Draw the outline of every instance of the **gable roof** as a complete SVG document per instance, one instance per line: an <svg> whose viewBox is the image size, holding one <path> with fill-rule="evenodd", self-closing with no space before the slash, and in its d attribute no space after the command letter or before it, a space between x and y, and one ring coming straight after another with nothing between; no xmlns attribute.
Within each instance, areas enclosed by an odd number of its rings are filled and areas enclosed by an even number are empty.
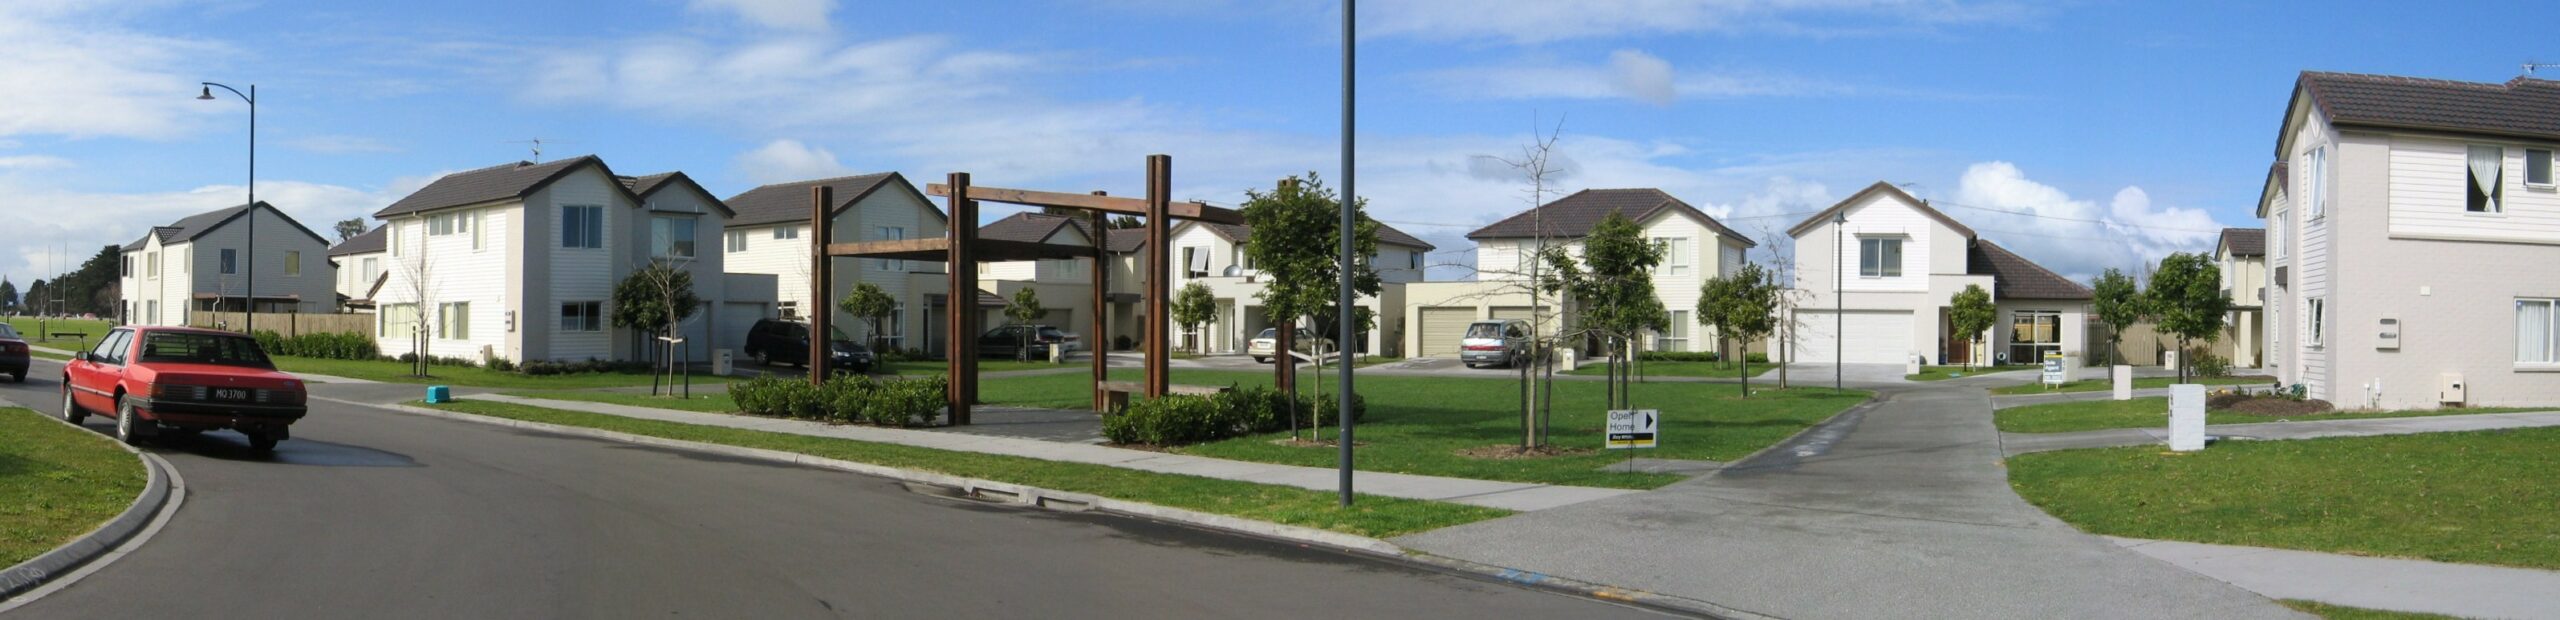
<svg viewBox="0 0 2560 620"><path fill-rule="evenodd" d="M633 177L621 177L617 180L634 194L636 198L643 202L656 191L671 187L691 187L707 200L711 206L728 216L734 216L735 212L728 204L701 186L681 170Z"/></svg>
<svg viewBox="0 0 2560 620"><path fill-rule="evenodd" d="M2233 256L2264 256L2265 228L2226 228L2222 231L2217 245L2227 253Z"/></svg>
<svg viewBox="0 0 2560 620"><path fill-rule="evenodd" d="M241 205L218 209L185 217L169 225L154 227L151 234L156 235L163 244L195 240L239 218L250 211L251 205ZM315 233L269 203L261 201L254 205L273 213L295 229L314 241L324 246L328 243L326 239ZM140 239L123 247L128 250L143 248L147 239Z"/></svg>
<svg viewBox="0 0 2560 620"><path fill-rule="evenodd" d="M620 179L596 155L584 155L543 163L521 161L446 175L375 213L373 217L386 218L432 210L509 199L521 199L576 171L593 166L610 178ZM617 182L614 187L636 203L639 199L625 186Z"/></svg>
<svg viewBox="0 0 2560 620"><path fill-rule="evenodd" d="M2296 105L2305 97L2331 124L2467 133L2549 140L2560 139L2560 82L2520 76L2503 83L2470 82L2382 75L2305 71L2300 74L2294 94ZM2277 144L2279 159L2290 131L2294 104L2288 105Z"/></svg>
<svg viewBox="0 0 2560 620"><path fill-rule="evenodd" d="M1062 229L1074 229L1080 237L1091 238L1084 223L1078 218L1035 212L1019 212L983 226L978 231L979 238L1036 243L1043 243Z"/></svg>
<svg viewBox="0 0 2560 620"><path fill-rule="evenodd" d="M386 251L387 227L378 225L369 230L330 247L327 251L327 255L332 257L356 254L382 252Z"/></svg>
<svg viewBox="0 0 2560 620"><path fill-rule="evenodd" d="M840 214L845 209L874 193L892 187L902 190L928 205L928 210L947 223L948 216L938 208L931 208L932 203L898 172L882 172L869 174L763 185L728 198L725 205L735 212L725 227L732 228L808 221L812 189L822 185L830 187L839 203L831 208L830 215Z"/></svg>
<svg viewBox="0 0 2560 620"><path fill-rule="evenodd" d="M1789 228L1787 232L1791 236L1800 236L1829 221L1837 214L1873 195L1883 194L1898 198L1908 206L1949 227L1970 239L1978 236L1975 231L1928 205L1926 201L1918 198L1888 182L1879 181L1874 184Z"/></svg>
<svg viewBox="0 0 2560 620"><path fill-rule="evenodd" d="M2091 288L2053 272L1988 240L1976 239L1968 250L1967 273L1971 275L1988 275L1993 277L1997 297L2005 299L2049 300L2088 300L2094 297Z"/></svg>
<svg viewBox="0 0 2560 620"><path fill-rule="evenodd" d="M1619 213L1633 221L1642 222L1666 210L1687 215L1707 226L1710 230L1743 243L1747 247L1756 247L1756 242L1722 224L1707 214L1659 189L1653 188L1628 188L1624 189L1585 189L1506 218L1467 234L1466 238L1474 240L1542 237L1539 227L1543 218L1544 236L1574 238L1585 236L1610 213ZM1431 248L1415 239L1411 246ZM1386 237L1382 226L1382 242Z"/></svg>

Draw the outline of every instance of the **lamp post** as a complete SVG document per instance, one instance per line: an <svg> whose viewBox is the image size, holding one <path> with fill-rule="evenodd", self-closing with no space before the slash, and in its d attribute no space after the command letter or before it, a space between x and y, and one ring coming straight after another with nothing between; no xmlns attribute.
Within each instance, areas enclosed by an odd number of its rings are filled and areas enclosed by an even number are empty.
<svg viewBox="0 0 2560 620"><path fill-rule="evenodd" d="M1337 315L1337 344L1355 337L1355 299L1352 279L1348 277L1355 263L1354 232L1356 228L1354 213L1357 197L1354 184L1355 40L1354 18L1357 0L1345 0L1342 18L1343 42L1342 73L1341 161L1343 186L1339 206L1339 251ZM1354 503L1354 429L1351 415L1354 399L1354 357L1348 347L1336 346L1343 353L1337 394L1338 450L1338 502L1347 508Z"/></svg>
<svg viewBox="0 0 2560 620"><path fill-rule="evenodd" d="M1835 266L1835 301L1835 392L1844 392L1845 342L1845 304L1844 289L1845 267ZM1847 256L1845 249L1842 245L1846 221L1845 210L1834 213L1833 221L1835 232L1835 256Z"/></svg>
<svg viewBox="0 0 2560 620"><path fill-rule="evenodd" d="M249 105L249 164L248 199L245 208L247 212L247 237L242 260L245 264L246 292L244 302L244 333L254 334L255 274L255 223L256 219L255 174L256 87L252 83L247 94L221 83L201 82L203 89L197 100L216 100L209 90L213 87L221 87L239 97Z"/></svg>

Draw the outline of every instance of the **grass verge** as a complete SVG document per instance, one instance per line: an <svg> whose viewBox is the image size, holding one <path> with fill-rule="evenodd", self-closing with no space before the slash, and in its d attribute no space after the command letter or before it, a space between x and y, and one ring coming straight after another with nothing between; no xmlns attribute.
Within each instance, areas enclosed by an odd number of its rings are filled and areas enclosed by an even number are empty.
<svg viewBox="0 0 2560 620"><path fill-rule="evenodd" d="M1049 370L1091 368L1089 360L1072 362L1064 364L1053 364L1042 361L1022 361L1011 359L992 359L980 358L977 368L981 372L1032 370ZM943 360L904 360L879 364L877 372L904 375L930 375L947 373L948 366Z"/></svg>
<svg viewBox="0 0 2560 620"><path fill-rule="evenodd" d="M43 414L24 408L0 408L0 469L0 567L12 566L50 551L122 513L140 493L148 480L142 462L104 436L41 419Z"/></svg>
<svg viewBox="0 0 2560 620"><path fill-rule="evenodd" d="M2313 601L2294 599L2287 599L2278 602L2292 609L2318 616L2327 620L2458 620L2453 616L2415 612L2403 612L2332 605Z"/></svg>
<svg viewBox="0 0 2560 620"><path fill-rule="evenodd" d="M274 356L274 361L281 370L395 383L467 386L500 389L570 389L645 386L652 382L650 373L600 372L537 376L465 366L429 366L430 377L412 377L412 365L404 362L377 360L341 360L283 356ZM692 376L694 384L725 383L732 379L703 373Z"/></svg>
<svg viewBox="0 0 2560 620"><path fill-rule="evenodd" d="M1737 363L1718 362L1657 361L1653 362L1642 362L1639 366L1641 376L1692 377L1740 379L1742 370ZM1586 360L1580 367L1562 374L1590 376L1606 376L1608 366L1595 360ZM1775 365L1764 363L1752 363L1750 372L1753 378L1774 377Z"/></svg>
<svg viewBox="0 0 2560 620"><path fill-rule="evenodd" d="M1337 507L1335 494L1305 489L1024 458L630 418L487 401L464 401L442 405L423 405L431 408L509 419L590 428L662 438L765 449L1004 482L1380 538L1397 536L1509 515L1511 511L1458 504L1363 495L1352 508Z"/></svg>
<svg viewBox="0 0 2560 620"><path fill-rule="evenodd" d="M2019 433L2051 433L2126 428L2164 428L2167 424L2167 397L2143 397L2124 401L2099 400L2050 403L2001 409L1994 413L1995 425L2000 431ZM2217 410L2207 411L2207 425L2410 417L2548 411L2555 408L2477 407L2422 410L2356 411L2287 416L2272 416Z"/></svg>
<svg viewBox="0 0 2560 620"><path fill-rule="evenodd" d="M2085 392L2104 391L2112 389L2112 381L2108 379L2081 379L2050 388L2038 383L2033 383L1995 388L1990 393L1997 395L2018 395L2069 392ZM2273 377L2240 375L2223 377L2192 377L2189 382L2205 385L2273 385ZM2135 378L2132 385L2136 389L2165 388L2178 382L2174 377Z"/></svg>
<svg viewBox="0 0 2560 620"><path fill-rule="evenodd" d="M2012 485L2021 496L2061 519L2093 534L2560 570L2560 490L2560 427L2507 430L2307 440L2223 443L2195 453L2163 453L2155 446L2062 451L2022 455L2007 462Z"/></svg>
<svg viewBox="0 0 2560 620"><path fill-rule="evenodd" d="M1996 366L1974 366L1969 368L1964 366L1924 366L1921 373L1906 375L1906 380L1915 381L1938 381L1962 376L1969 377L1988 373L2041 368L2039 365L2025 364L2013 364Z"/></svg>
<svg viewBox="0 0 2560 620"><path fill-rule="evenodd" d="M98 338L114 327L110 322L102 320L70 319L40 319L29 317L9 317L4 321L13 327L29 343L45 345L66 350L76 348L82 343L95 344ZM81 336L55 339L51 336L56 333L68 333L78 332Z"/></svg>
<svg viewBox="0 0 2560 620"><path fill-rule="evenodd" d="M698 391L688 398L672 396L654 396L643 393L585 390L528 390L507 392L509 396L554 400L577 401L711 413L735 413L738 409L728 393Z"/></svg>

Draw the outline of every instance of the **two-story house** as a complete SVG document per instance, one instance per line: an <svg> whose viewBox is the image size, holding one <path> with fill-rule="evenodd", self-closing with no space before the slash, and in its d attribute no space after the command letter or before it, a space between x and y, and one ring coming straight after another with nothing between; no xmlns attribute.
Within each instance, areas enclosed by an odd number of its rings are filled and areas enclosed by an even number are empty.
<svg viewBox="0 0 2560 620"><path fill-rule="evenodd" d="M2082 360L2090 289L1987 240L1968 227L1891 184L1879 182L1790 228L1798 274L1795 283L1799 302L1789 318L1794 336L1778 343L1793 346L1786 358L1802 362L1902 363L1917 356L1934 363L2034 362L2051 352ZM1977 341L1951 329L1952 297L1970 286L1978 286L1991 293L1996 313L1992 328Z"/></svg>
<svg viewBox="0 0 2560 620"><path fill-rule="evenodd" d="M1419 356L1455 357L1459 339L1470 322L1493 319L1533 319L1529 284L1539 244L1546 243L1578 258L1581 240L1608 215L1615 212L1641 226L1645 237L1664 250L1663 261L1652 272L1655 293L1670 316L1664 329L1643 339L1639 346L1647 350L1704 352L1717 350L1718 341L1698 324L1695 311L1703 283L1738 269L1756 242L1716 221L1713 217L1657 188L1582 190L1496 222L1467 234L1476 244L1474 282L1425 282L1407 288L1408 347ZM1546 329L1553 334L1574 323L1571 306L1549 295L1535 302L1546 309ZM1418 279L1422 266L1421 257L1412 257L1412 267Z"/></svg>
<svg viewBox="0 0 2560 620"><path fill-rule="evenodd" d="M347 309L368 311L374 308L373 298L386 277L387 253L385 245L388 227L376 226L370 230L340 242L327 250L329 260L334 264L337 274L335 286L337 295Z"/></svg>
<svg viewBox="0 0 2560 620"><path fill-rule="evenodd" d="M775 279L776 317L803 321L814 311L832 311L831 323L844 329L846 336L868 340L872 323L838 311L835 303L858 283L876 284L897 301L880 334L887 347L941 352L947 282L945 266L938 262L879 259L830 258L832 280L824 299L812 299L812 254L816 236L810 229L814 188L831 187L830 236L837 243L945 237L949 218L899 173L888 172L764 185L733 196L727 202L738 214L724 225L721 250L730 274L760 274ZM984 295L970 298L984 307Z"/></svg>
<svg viewBox="0 0 2560 620"><path fill-rule="evenodd" d="M324 313L336 311L335 272L323 255L329 243L291 217L262 200L252 207L236 206L188 216L166 226L158 226L135 241L122 246L119 270L120 311L127 324L186 326L196 312ZM252 218L257 229L256 252L248 252ZM253 274L255 290L250 289Z"/></svg>
<svg viewBox="0 0 2560 620"><path fill-rule="evenodd" d="M2227 316L2223 339L2228 344L2231 364L2236 367L2258 367L2264 354L2262 316L2266 298L2266 281L2265 228L2225 228L2219 236L2214 255L2231 309Z"/></svg>
<svg viewBox="0 0 2560 620"><path fill-rule="evenodd" d="M1245 249L1255 231L1251 226L1196 222L1183 222L1169 231L1172 290L1177 294L1191 283L1200 283L1211 292L1217 309L1211 322L1190 328L1174 323L1171 343L1179 350L1204 350L1211 353L1242 353L1252 339L1276 322L1262 311L1260 296L1268 284ZM1381 293L1358 297L1355 305L1371 312L1376 324L1364 339L1348 344L1355 350L1400 355L1406 340L1402 320L1407 285L1421 280L1423 259L1435 246L1382 223L1378 230L1378 253L1367 258L1381 281ZM1323 326L1303 326L1321 335L1333 331ZM1136 246L1143 247L1143 235L1123 233L1138 238ZM1132 252L1132 272L1138 253Z"/></svg>
<svg viewBox="0 0 2560 620"><path fill-rule="evenodd" d="M737 290L724 276L722 254L714 250L732 210L681 172L628 177L615 174L601 159L590 155L542 163L518 162L446 175L373 214L384 222L385 280L373 298L377 304L376 337L383 353L397 355L419 351L413 341L423 330L426 354L475 360L654 360L653 335L611 325L610 313L615 287L633 273L654 263L675 265L688 272L703 306L680 327L694 361L705 360L715 348L734 348L743 335L722 333L715 325L734 324L737 318L720 316Z"/></svg>
<svg viewBox="0 0 2560 620"><path fill-rule="evenodd" d="M2284 113L2258 215L2265 219L2271 280L2266 308L2267 364L2281 381L2303 385L2308 395L2345 407L2402 408L2445 405L2539 405L2560 402L2560 284L2550 266L2560 263L2560 183L2554 183L2554 155L2560 147L2560 82L2521 77L2502 83L2477 83L2390 76L2303 72Z"/></svg>
<svg viewBox="0 0 2560 620"><path fill-rule="evenodd" d="M1093 312L1092 281L1095 258L1084 258L986 262L979 265L979 287L995 299L1010 301L1023 289L1031 289L1047 315L1037 321L1071 333L1089 335ZM979 239L1087 247L1093 247L1095 234L1085 218L1022 211L979 227ZM1117 272L1106 274L1109 296L1104 311L1116 316L1134 316L1143 292L1142 276L1133 273L1125 283ZM1114 254L1099 267L1113 270L1119 263L1139 259L1133 254ZM990 314L982 324L990 328L1009 322L999 312ZM1135 338L1136 332L1114 323L1111 335ZM1120 233L1122 239L1143 242L1143 230ZM1114 347L1112 342L1087 340L1088 347Z"/></svg>

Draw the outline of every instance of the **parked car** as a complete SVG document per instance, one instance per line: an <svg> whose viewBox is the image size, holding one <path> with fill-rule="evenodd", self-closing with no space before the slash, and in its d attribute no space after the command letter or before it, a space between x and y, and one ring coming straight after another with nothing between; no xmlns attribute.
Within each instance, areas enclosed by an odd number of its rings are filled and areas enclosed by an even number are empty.
<svg viewBox="0 0 2560 620"><path fill-rule="evenodd" d="M14 382L23 383L29 371L31 362L29 346L11 326L0 322L0 374L8 374Z"/></svg>
<svg viewBox="0 0 2560 620"><path fill-rule="evenodd" d="M1277 344L1277 328L1266 328L1248 342L1247 352L1257 363L1268 363L1276 356ZM1315 354L1321 348L1330 349L1330 341L1304 328L1298 328L1295 332L1292 350L1309 355Z"/></svg>
<svg viewBox="0 0 2560 620"><path fill-rule="evenodd" d="M1007 358L1022 357L1027 353L1030 357L1045 359L1049 345L1062 343L1064 350L1071 352L1082 350L1083 346L1078 335L1066 332L1054 326L1030 324L1015 324L996 327L982 334L978 340L979 356L988 358L1003 357Z"/></svg>
<svg viewBox="0 0 2560 620"><path fill-rule="evenodd" d="M802 368L806 368L810 343L810 326L806 323L776 319L762 319L755 323L746 337L742 352L761 365L770 366L780 360ZM877 358L871 351L837 331L830 340L831 366L837 370L855 373L869 373L876 364Z"/></svg>
<svg viewBox="0 0 2560 620"><path fill-rule="evenodd" d="M1509 319L1481 321L1470 324L1460 342L1460 359L1467 367L1474 368L1480 365L1498 365L1505 368L1514 367L1529 357L1530 344L1529 339L1530 326L1525 320Z"/></svg>
<svg viewBox="0 0 2560 620"><path fill-rule="evenodd" d="M234 430L245 436L254 450L270 451L306 413L307 388L297 377L278 371L253 338L235 333L183 327L118 327L107 333L95 347L67 363L63 380L63 418L77 425L92 411L116 417L116 437L129 445L162 434L192 434L209 430Z"/></svg>

